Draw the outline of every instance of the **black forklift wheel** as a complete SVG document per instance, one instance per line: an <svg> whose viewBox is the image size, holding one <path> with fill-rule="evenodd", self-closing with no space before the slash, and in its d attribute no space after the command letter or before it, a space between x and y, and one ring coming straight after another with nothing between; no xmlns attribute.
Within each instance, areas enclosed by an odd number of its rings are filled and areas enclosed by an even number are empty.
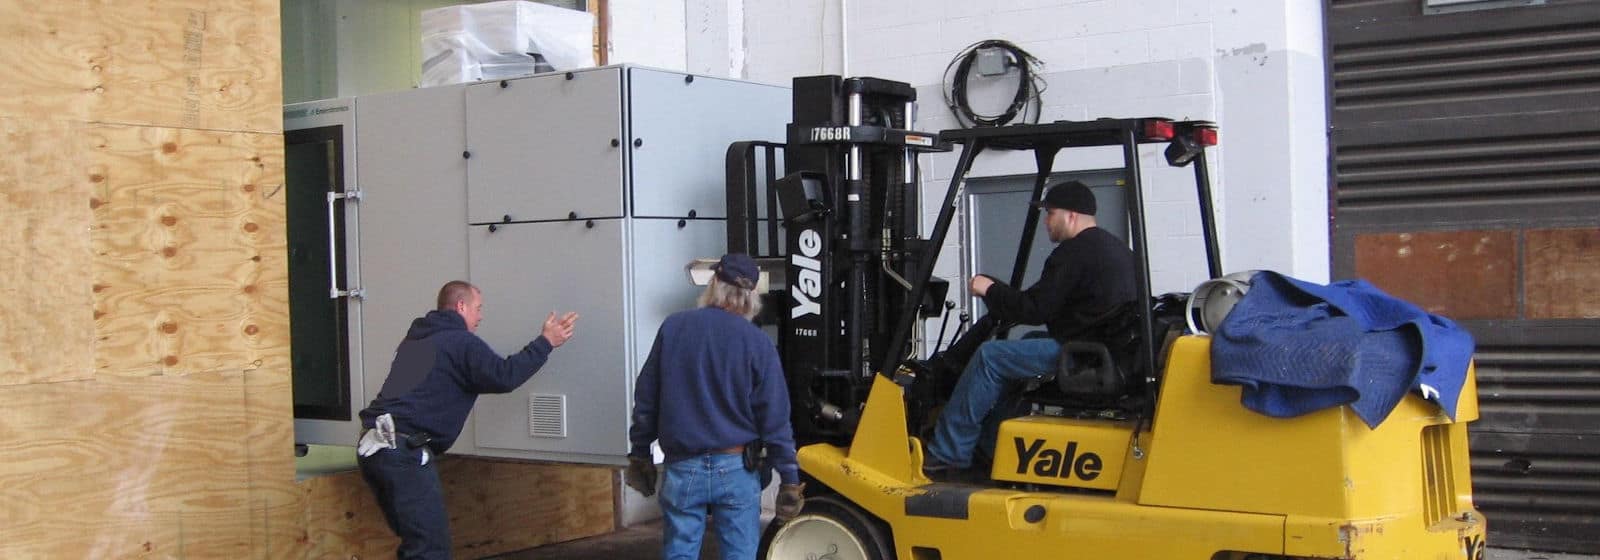
<svg viewBox="0 0 1600 560"><path fill-rule="evenodd" d="M764 560L807 560L817 558L828 558L836 560L894 560L895 556L885 531L871 517L836 496L808 497L801 513L793 519L783 524L771 523L763 534L757 556Z"/></svg>

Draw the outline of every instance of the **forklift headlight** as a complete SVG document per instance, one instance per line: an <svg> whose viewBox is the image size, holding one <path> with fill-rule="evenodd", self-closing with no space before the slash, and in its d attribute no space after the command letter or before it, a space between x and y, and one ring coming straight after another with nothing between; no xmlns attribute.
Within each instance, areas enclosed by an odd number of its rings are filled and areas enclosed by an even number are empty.
<svg viewBox="0 0 1600 560"><path fill-rule="evenodd" d="M1218 139L1216 128L1201 126L1189 130L1182 134L1175 135L1165 152L1166 159L1171 166L1182 167L1187 165L1196 157L1202 153L1205 147L1216 146Z"/></svg>
<svg viewBox="0 0 1600 560"><path fill-rule="evenodd" d="M1191 163L1194 158L1202 153L1203 148L1198 142L1188 135L1179 135L1174 138L1164 152L1167 162L1173 167L1184 167Z"/></svg>

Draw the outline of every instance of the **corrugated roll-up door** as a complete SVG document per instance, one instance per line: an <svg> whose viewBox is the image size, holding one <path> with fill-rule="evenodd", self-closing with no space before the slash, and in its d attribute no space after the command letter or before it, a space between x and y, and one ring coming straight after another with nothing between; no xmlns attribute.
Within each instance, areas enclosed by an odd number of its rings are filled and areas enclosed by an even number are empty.
<svg viewBox="0 0 1600 560"><path fill-rule="evenodd" d="M1475 500L1489 519L1491 545L1600 554L1600 264L1600 0L1432 2L1467 11L1428 13L1427 0L1328 0L1325 17L1329 72L1331 177L1335 276L1367 278L1387 291L1463 323L1476 337L1482 419L1471 426Z"/></svg>

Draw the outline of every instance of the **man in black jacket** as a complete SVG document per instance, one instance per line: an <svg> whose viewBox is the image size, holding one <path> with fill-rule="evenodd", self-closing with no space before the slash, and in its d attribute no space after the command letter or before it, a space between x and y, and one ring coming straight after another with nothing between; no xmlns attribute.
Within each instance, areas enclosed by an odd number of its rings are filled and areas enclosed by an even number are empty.
<svg viewBox="0 0 1600 560"><path fill-rule="evenodd" d="M928 443L925 469L931 473L950 468L969 468L981 435L985 449L993 453L993 426L985 434L986 420L1010 385L1044 377L1055 369L1062 341L1082 330L1092 320L1137 297L1134 256L1126 244L1095 224L1096 201L1091 190L1081 182L1071 181L1051 186L1043 200L1034 203L1046 212L1041 217L1050 239L1058 244L1046 260L1039 281L1024 291L984 275L973 276L968 285L972 294L983 298L990 316L1000 322L1046 326L1051 337L987 341L968 362L936 424L932 440Z"/></svg>
<svg viewBox="0 0 1600 560"><path fill-rule="evenodd" d="M482 317L483 298L478 288L464 281L451 281L440 288L436 309L415 320L397 349L389 374L378 396L360 414L364 428L358 446L358 463L392 530L402 539L396 555L400 559L449 559L451 554L448 520L440 482L433 458L449 449L459 435L478 394L511 392L541 368L554 348L561 346L572 336L577 316L573 312L559 318L552 312L542 325L542 334L517 353L503 359L474 333Z"/></svg>

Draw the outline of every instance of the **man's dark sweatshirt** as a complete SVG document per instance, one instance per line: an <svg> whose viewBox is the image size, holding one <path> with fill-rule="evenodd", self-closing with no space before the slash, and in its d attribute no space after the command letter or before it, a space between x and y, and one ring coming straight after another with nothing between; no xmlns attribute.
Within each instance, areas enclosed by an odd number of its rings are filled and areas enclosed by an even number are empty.
<svg viewBox="0 0 1600 560"><path fill-rule="evenodd" d="M373 428L374 419L386 413L393 414L396 431L408 434L427 434L433 437L428 447L436 453L444 453L459 436L465 421L479 394L510 392L528 380L546 361L553 347L542 335L517 353L503 359L481 339L468 330L464 318L454 310L434 310L414 320L405 338L398 347L388 377L378 395L360 415L364 427Z"/></svg>
<svg viewBox="0 0 1600 560"><path fill-rule="evenodd" d="M1038 281L1026 290L1020 290L997 280L988 290L983 299L990 313L1002 321L1031 325L1046 325L1050 335L1058 341L1070 338L1079 333L1089 320L1101 316L1120 304L1138 299L1134 257L1128 245L1100 227L1090 227L1072 238L1060 242L1047 258Z"/></svg>
<svg viewBox="0 0 1600 560"><path fill-rule="evenodd" d="M650 457L650 443L658 439L669 463L717 450L753 443L759 439L766 443L768 460L786 485L799 482L790 417L789 399L779 357L772 340L749 320L719 308L705 307L673 314L661 326L635 385L630 439L632 444L631 457Z"/></svg>

